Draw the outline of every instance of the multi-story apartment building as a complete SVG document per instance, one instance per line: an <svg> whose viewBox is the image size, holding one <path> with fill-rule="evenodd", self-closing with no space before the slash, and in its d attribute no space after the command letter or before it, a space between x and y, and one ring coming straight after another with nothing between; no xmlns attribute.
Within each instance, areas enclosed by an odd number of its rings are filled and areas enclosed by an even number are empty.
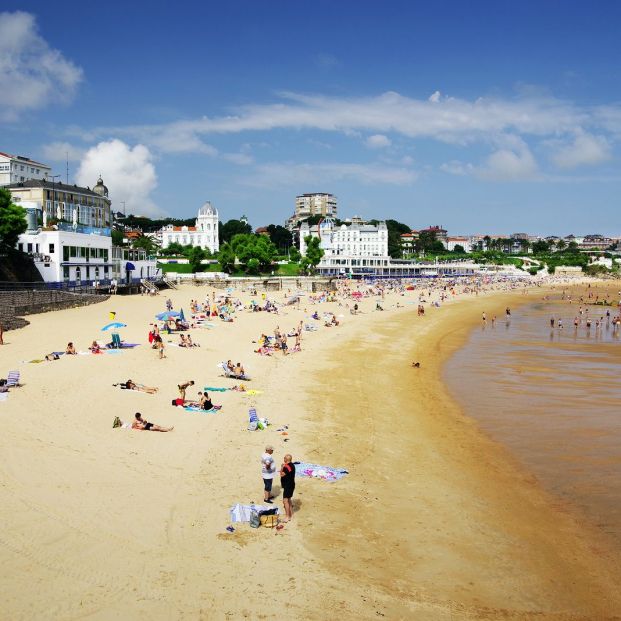
<svg viewBox="0 0 621 621"><path fill-rule="evenodd" d="M302 221L312 216L316 215L333 218L337 217L337 200L334 195L327 193L308 193L297 196L295 200L295 212L291 218L287 221L287 227L292 228Z"/></svg>
<svg viewBox="0 0 621 621"><path fill-rule="evenodd" d="M163 249L167 248L171 243L178 243L182 245L190 245L207 249L214 253L218 252L219 248L219 228L218 224L219 218L217 209L212 206L210 202L206 202L198 211L195 227L166 225L158 233L158 238L161 239L161 245Z"/></svg>
<svg viewBox="0 0 621 621"><path fill-rule="evenodd" d="M47 179L51 174L51 169L48 165L37 162L27 157L0 152L0 186L6 186L14 183L27 181L32 179L41 180Z"/></svg>

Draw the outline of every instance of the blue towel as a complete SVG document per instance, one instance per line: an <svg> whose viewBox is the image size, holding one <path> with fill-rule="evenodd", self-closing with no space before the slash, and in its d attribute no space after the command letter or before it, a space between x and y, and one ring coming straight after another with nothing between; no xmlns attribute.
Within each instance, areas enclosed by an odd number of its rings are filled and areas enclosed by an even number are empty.
<svg viewBox="0 0 621 621"><path fill-rule="evenodd" d="M331 482L337 481L350 473L345 469L339 468L335 468L302 462L294 462L296 471L296 476L300 477L319 478L326 481Z"/></svg>

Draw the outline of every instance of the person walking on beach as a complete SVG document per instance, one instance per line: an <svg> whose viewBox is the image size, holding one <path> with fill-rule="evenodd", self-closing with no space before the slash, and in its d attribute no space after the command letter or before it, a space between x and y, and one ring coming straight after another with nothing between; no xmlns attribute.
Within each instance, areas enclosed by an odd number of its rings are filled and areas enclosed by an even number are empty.
<svg viewBox="0 0 621 621"><path fill-rule="evenodd" d="M280 470L281 486L283 493L283 505L288 521L292 519L292 498L295 488L295 466L292 462L292 457L290 454L286 454L283 459L284 463L282 465Z"/></svg>
<svg viewBox="0 0 621 621"><path fill-rule="evenodd" d="M262 475L264 486L264 503L272 504L272 500L273 496L271 495L273 479L276 471L273 456L272 458L273 450L273 446L267 445L265 448L265 453L261 456Z"/></svg>
<svg viewBox="0 0 621 621"><path fill-rule="evenodd" d="M4 330L2 322L0 322L0 345L2 345L4 344L3 339L3 334Z"/></svg>

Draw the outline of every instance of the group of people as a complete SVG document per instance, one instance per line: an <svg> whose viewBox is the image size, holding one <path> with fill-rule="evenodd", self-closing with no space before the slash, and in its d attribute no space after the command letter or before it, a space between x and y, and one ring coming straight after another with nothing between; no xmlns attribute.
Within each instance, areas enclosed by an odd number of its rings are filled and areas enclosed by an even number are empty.
<svg viewBox="0 0 621 621"><path fill-rule="evenodd" d="M287 522L293 518L292 498L295 490L295 465L290 454L286 454L283 458L283 462L280 468L279 473L283 499L283 506ZM264 502L271 505L275 496L272 495L273 485L273 480L276 475L276 466L273 457L274 450L272 445L266 445L264 453L261 458L261 469L264 488Z"/></svg>

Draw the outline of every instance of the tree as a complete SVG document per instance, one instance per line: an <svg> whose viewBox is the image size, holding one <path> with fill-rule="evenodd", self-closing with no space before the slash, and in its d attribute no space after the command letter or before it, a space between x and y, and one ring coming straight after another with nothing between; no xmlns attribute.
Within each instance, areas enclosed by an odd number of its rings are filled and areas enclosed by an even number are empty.
<svg viewBox="0 0 621 621"><path fill-rule="evenodd" d="M166 248L161 251L161 254L168 256L178 256L183 255L184 247L180 244L176 242L171 242Z"/></svg>
<svg viewBox="0 0 621 621"><path fill-rule="evenodd" d="M403 254L403 250L401 242L401 234L411 232L411 227L404 223L391 219L385 221L388 232L388 254L393 258L402 258ZM370 224L377 226L380 221L371 219Z"/></svg>
<svg viewBox="0 0 621 621"><path fill-rule="evenodd" d="M111 236L113 245L118 246L122 246L123 244L124 239L124 235L122 231L115 229L114 228L111 232Z"/></svg>
<svg viewBox="0 0 621 621"><path fill-rule="evenodd" d="M137 238L132 242L132 247L136 249L141 249L145 250L148 255L152 255L156 253L159 249L159 245L155 239L151 237L145 236Z"/></svg>
<svg viewBox="0 0 621 621"><path fill-rule="evenodd" d="M238 260L247 266L251 259L257 259L262 270L268 270L279 252L269 238L263 235L249 234L238 234L232 238L230 244L233 251Z"/></svg>
<svg viewBox="0 0 621 621"><path fill-rule="evenodd" d="M532 249L534 254L543 254L549 251L549 243L545 240L538 240L532 244Z"/></svg>
<svg viewBox="0 0 621 621"><path fill-rule="evenodd" d="M286 251L290 247L292 246L292 235L290 231L281 225L270 224L266 228L272 243L280 250Z"/></svg>
<svg viewBox="0 0 621 621"><path fill-rule="evenodd" d="M255 258L252 258L248 260L247 265L247 272L250 274L259 274L260 272L260 264L259 260Z"/></svg>
<svg viewBox="0 0 621 621"><path fill-rule="evenodd" d="M202 271L202 261L204 258L204 252L202 248L198 247L193 247L189 255L189 263L192 273L194 273Z"/></svg>
<svg viewBox="0 0 621 621"><path fill-rule="evenodd" d="M445 249L441 241L437 240L435 231L423 230L420 233L418 238L415 243L415 248L418 253L442 253Z"/></svg>
<svg viewBox="0 0 621 621"><path fill-rule="evenodd" d="M298 249L294 246L292 246L289 251L289 256L291 261L295 262L299 262L301 257L301 255Z"/></svg>
<svg viewBox="0 0 621 621"><path fill-rule="evenodd" d="M324 250L320 246L321 241L319 237L314 237L309 235L304 238L306 245L306 254L302 261L303 267L310 268L314 270L321 260L324 254Z"/></svg>
<svg viewBox="0 0 621 621"><path fill-rule="evenodd" d="M556 247L558 251L560 251L564 250L567 246L567 243L562 239L561 239L557 242Z"/></svg>
<svg viewBox="0 0 621 621"><path fill-rule="evenodd" d="M458 244L457 243L454 247L453 252L456 254L466 254L465 249L462 245Z"/></svg>
<svg viewBox="0 0 621 621"><path fill-rule="evenodd" d="M221 245L227 242L230 242L235 235L242 234L250 234L252 231L252 227L245 221L232 219L223 224L220 222L219 229L219 237Z"/></svg>
<svg viewBox="0 0 621 621"><path fill-rule="evenodd" d="M23 208L12 203L12 197L10 191L4 188L0 188L0 246L6 249L15 249L20 235L24 233L27 229L26 212Z"/></svg>
<svg viewBox="0 0 621 621"><path fill-rule="evenodd" d="M227 242L221 246L217 256L218 261L223 271L229 273L231 272L235 264L235 254L230 244Z"/></svg>

